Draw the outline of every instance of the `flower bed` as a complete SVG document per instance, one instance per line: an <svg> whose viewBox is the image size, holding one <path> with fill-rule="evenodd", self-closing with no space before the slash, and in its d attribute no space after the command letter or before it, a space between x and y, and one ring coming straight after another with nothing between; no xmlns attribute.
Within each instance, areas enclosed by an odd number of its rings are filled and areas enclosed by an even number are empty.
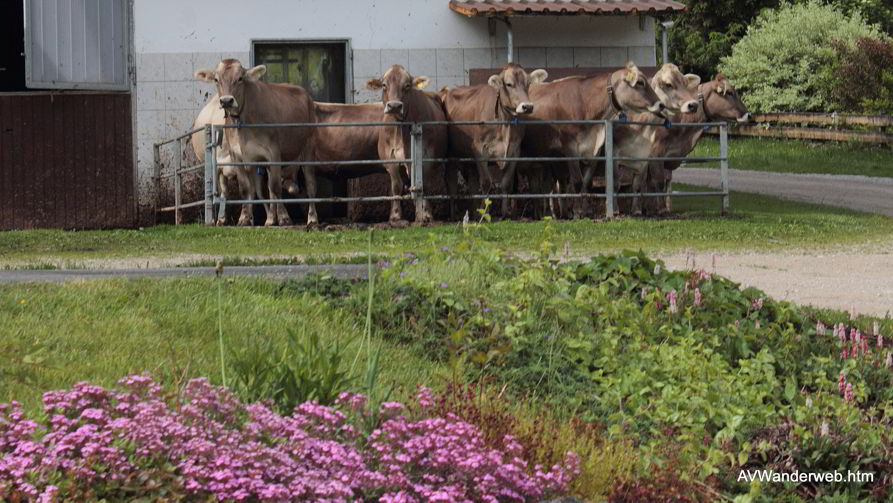
<svg viewBox="0 0 893 503"><path fill-rule="evenodd" d="M381 404L381 424L366 436L359 425L367 411L361 396L343 393L337 407L325 407L312 402L302 403L288 416L279 415L262 403L242 404L225 388L212 386L205 378L191 380L177 396L169 396L148 376L131 376L121 381L122 392L78 382L71 390L47 392L44 396L46 419L39 422L26 417L18 403L0 404L0 497L4 502L118 499L137 497L174 501L184 499L280 502L303 501L363 501L404 502L427 501L526 501L563 493L579 470L579 459L569 452L562 466L530 467L519 456L521 448L513 438L507 435L500 450L485 444L478 428L452 415L437 418L427 413L431 404L424 389L413 408L392 402Z"/></svg>

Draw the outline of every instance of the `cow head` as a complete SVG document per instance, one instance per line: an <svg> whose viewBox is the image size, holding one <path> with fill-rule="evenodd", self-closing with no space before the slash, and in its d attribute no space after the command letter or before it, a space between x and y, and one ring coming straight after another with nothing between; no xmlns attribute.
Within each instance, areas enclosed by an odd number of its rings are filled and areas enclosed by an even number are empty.
<svg viewBox="0 0 893 503"><path fill-rule="evenodd" d="M699 87L700 93L703 98L703 110L708 120L716 120L746 122L750 122L750 114L744 104L740 99L734 87L722 73L716 76L714 80L703 84Z"/></svg>
<svg viewBox="0 0 893 503"><path fill-rule="evenodd" d="M499 74L491 75L487 83L499 92L499 104L512 115L527 115L533 112L535 106L530 100L528 93L529 86L543 82L548 78L547 72L541 68L527 74L521 66L515 63L508 63Z"/></svg>
<svg viewBox="0 0 893 503"><path fill-rule="evenodd" d="M367 88L373 90L381 90L385 114L394 116L398 120L402 121L405 117L406 109L404 102L405 96L414 89L423 89L429 84L429 78L425 76L412 77L402 65L393 65L384 75L381 79L372 79L367 82Z"/></svg>
<svg viewBox="0 0 893 503"><path fill-rule="evenodd" d="M633 62L629 62L625 69L619 70L611 74L610 80L611 86L608 90L611 97L613 106L621 111L636 112L649 112L657 114L663 114L665 106L652 88L645 76Z"/></svg>
<svg viewBox="0 0 893 503"><path fill-rule="evenodd" d="M225 59L220 62L215 70L204 69L197 71L195 75L198 80L216 84L217 91L221 107L224 109L226 116L238 119L244 107L244 101L245 85L251 82L256 82L266 73L266 68L263 64L246 70L237 59Z"/></svg>
<svg viewBox="0 0 893 503"><path fill-rule="evenodd" d="M677 66L667 62L653 77L651 83L653 88L664 104L670 112L677 112L692 113L698 111L697 90L701 78L693 74L683 75Z"/></svg>

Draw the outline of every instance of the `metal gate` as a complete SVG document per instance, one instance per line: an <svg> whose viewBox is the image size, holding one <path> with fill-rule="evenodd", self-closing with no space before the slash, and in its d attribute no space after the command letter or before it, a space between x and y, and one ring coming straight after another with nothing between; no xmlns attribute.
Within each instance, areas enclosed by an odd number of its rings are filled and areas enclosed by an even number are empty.
<svg viewBox="0 0 893 503"><path fill-rule="evenodd" d="M553 120L549 121L537 121L537 124L601 124L605 126L604 156L552 157L448 158L424 158L423 127L431 125L506 125L512 123L504 121L465 121L330 123L249 124L231 125L208 125L201 129L194 129L178 137L155 144L156 180L174 177L174 205L160 208L159 212L175 211L177 223L181 223L180 211L187 208L204 207L204 224L214 224L215 205L219 214L225 215L226 204L309 203L365 202L403 200L495 199L569 199L592 198L606 200L606 216L613 218L616 198L639 197L721 197L721 213L725 215L729 208L728 157L728 124L721 122L676 123L672 124L618 120ZM379 127L384 126L411 127L411 140L410 157L404 160L369 160L274 162L217 162L216 152L225 128L313 127ZM409 193L404 195L357 197L334 197L234 200L226 200L218 196L216 172L219 166L265 167L298 164L305 166L382 165L395 163L408 164L410 177ZM605 192L530 194L458 194L454 196L424 193L424 162L472 162L476 161L562 162L567 161L605 161ZM720 162L721 191L652 193L617 193L615 189L614 169L607 168L620 161L683 161L689 163ZM642 125L674 127L719 128L720 157L622 157L614 155L614 129L631 125ZM175 162L173 173L162 174L160 147L174 142L178 142L178 151L182 151L182 142L196 132L203 132L206 141L203 163L184 167L180 155ZM180 186L182 174L203 171L204 199L183 203Z"/></svg>

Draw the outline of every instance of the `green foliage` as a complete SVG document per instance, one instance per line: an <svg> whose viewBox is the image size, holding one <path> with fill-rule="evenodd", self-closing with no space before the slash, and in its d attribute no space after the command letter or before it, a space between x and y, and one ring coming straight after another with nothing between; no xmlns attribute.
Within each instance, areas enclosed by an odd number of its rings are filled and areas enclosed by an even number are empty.
<svg viewBox="0 0 893 503"><path fill-rule="evenodd" d="M709 80L717 71L721 58L730 54L733 46L745 34L747 27L762 9L776 7L779 0L682 0L690 8L674 17L675 25L669 30L669 51L670 61L678 65L686 71L701 75L703 80Z"/></svg>
<svg viewBox="0 0 893 503"><path fill-rule="evenodd" d="M854 47L840 42L835 44L837 55L831 69L830 76L832 95L836 108L841 111L870 114L893 114L893 41L861 38Z"/></svg>
<svg viewBox="0 0 893 503"><path fill-rule="evenodd" d="M230 372L230 387L246 402L272 400L279 412L288 415L298 404L312 400L324 405L332 405L342 391L347 390L351 382L348 372L341 369L345 351L338 341L323 343L317 333L296 334L290 331L283 344L276 343L272 338L256 337L250 343L240 347L231 347L227 362Z"/></svg>
<svg viewBox="0 0 893 503"><path fill-rule="evenodd" d="M881 34L876 27L868 25L857 11L848 16L833 7L822 4L817 0L799 4L786 4L776 10L764 11L748 29L747 33L733 48L731 55L723 59L719 68L734 82L750 109L765 112L790 111L826 111L832 108L831 90L828 84L828 72L835 58L834 41L853 47L860 38L880 38Z"/></svg>

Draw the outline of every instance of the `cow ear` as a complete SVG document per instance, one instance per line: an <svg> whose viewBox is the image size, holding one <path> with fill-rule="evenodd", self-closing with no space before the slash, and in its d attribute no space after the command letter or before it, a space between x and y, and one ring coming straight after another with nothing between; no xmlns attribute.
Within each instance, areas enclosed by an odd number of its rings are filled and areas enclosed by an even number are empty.
<svg viewBox="0 0 893 503"><path fill-rule="evenodd" d="M701 78L697 75L693 74L687 74L684 76L686 83L687 87L692 88L697 88L701 82Z"/></svg>
<svg viewBox="0 0 893 503"><path fill-rule="evenodd" d="M258 80L264 76L267 70L266 65L258 65L248 70L247 70L245 74L248 79L254 81Z"/></svg>
<svg viewBox="0 0 893 503"><path fill-rule="evenodd" d="M427 76L418 76L413 79L413 86L418 89L424 89L429 84L430 80Z"/></svg>
<svg viewBox="0 0 893 503"><path fill-rule="evenodd" d="M503 80L500 75L491 75L488 80L488 84L498 90L502 88L503 84Z"/></svg>
<svg viewBox="0 0 893 503"><path fill-rule="evenodd" d="M727 91L725 86L721 85L720 85L715 88L716 92L723 96L725 96Z"/></svg>
<svg viewBox="0 0 893 503"><path fill-rule="evenodd" d="M548 78L548 74L546 70L542 69L537 69L530 73L529 78L529 85L533 85L542 83Z"/></svg>
<svg viewBox="0 0 893 503"><path fill-rule="evenodd" d="M638 73L635 71L631 70L626 73L625 78L629 85L634 86L635 86L638 80Z"/></svg>
<svg viewBox="0 0 893 503"><path fill-rule="evenodd" d="M206 69L202 69L195 72L195 79L205 82L212 83L216 81L216 72L213 70Z"/></svg>
<svg viewBox="0 0 893 503"><path fill-rule="evenodd" d="M367 81L366 85L367 89L374 90L378 90L382 89L383 85L383 83L381 79L372 79L368 81Z"/></svg>

